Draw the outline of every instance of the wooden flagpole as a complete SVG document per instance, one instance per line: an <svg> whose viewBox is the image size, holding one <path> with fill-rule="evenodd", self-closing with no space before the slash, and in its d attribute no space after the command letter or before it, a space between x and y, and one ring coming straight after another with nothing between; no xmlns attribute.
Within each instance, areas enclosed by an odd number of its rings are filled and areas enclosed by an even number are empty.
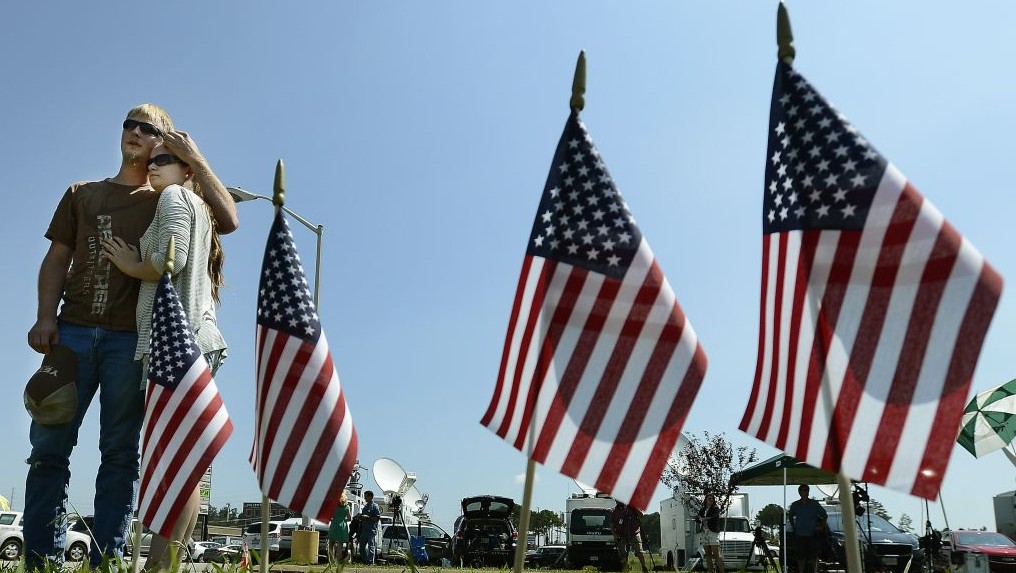
<svg viewBox="0 0 1016 573"><path fill-rule="evenodd" d="M140 522L140 515L137 521L132 521L130 534L133 538L131 561L131 569L132 573L138 573L140 566L140 548L143 529L143 525ZM175 269L175 237L171 235L169 241L168 249L166 253L165 264L166 271L172 276ZM173 550L172 543L168 543L165 549L166 553Z"/></svg>
<svg viewBox="0 0 1016 573"><path fill-rule="evenodd" d="M261 523L261 531L259 551L259 569L260 573L267 573L270 557L270 552L268 548L268 534L271 504L271 499L263 492L262 500ZM285 188L284 165L283 160L279 158L276 168L273 187L273 197L272 201L277 209L281 209L284 204L285 196Z"/></svg>
<svg viewBox="0 0 1016 573"><path fill-rule="evenodd" d="M842 473L838 473L837 478L844 534L844 539L848 573L861 573L863 569L858 541L855 512L852 494L852 486L850 480Z"/></svg>
<svg viewBox="0 0 1016 573"><path fill-rule="evenodd" d="M520 573L524 567L525 550L527 546L533 484L535 476L535 464L530 451L527 455L527 464L523 494L522 505L520 512L518 538L516 545L513 567L514 573ZM570 108L575 111L581 111L584 107L584 98L586 78L586 58L584 50L579 53L573 78L572 94L570 100ZM531 419L529 427L529 448L531 449L535 443L535 424Z"/></svg>
<svg viewBox="0 0 1016 573"><path fill-rule="evenodd" d="M845 539L845 550L847 561L847 569L849 573L862 573L861 561L856 527L853 526L855 522L855 515L850 480L843 473L837 473L837 479ZM796 50L793 44L793 36L788 13L785 3L781 1L778 7L777 26L778 59L792 66L796 54Z"/></svg>

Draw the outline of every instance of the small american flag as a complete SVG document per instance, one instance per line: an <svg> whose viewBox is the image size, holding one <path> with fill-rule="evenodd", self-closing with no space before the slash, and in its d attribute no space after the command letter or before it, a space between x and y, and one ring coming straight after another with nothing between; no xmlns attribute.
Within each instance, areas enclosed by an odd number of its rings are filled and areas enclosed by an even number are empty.
<svg viewBox="0 0 1016 573"><path fill-rule="evenodd" d="M937 495L952 449L979 352L1001 291L1002 279L970 244L788 63L778 64L772 101L763 208L763 241L759 349L755 380L740 428L803 461L844 475L932 499Z"/></svg>
<svg viewBox="0 0 1016 573"><path fill-rule="evenodd" d="M182 307L168 274L164 273L157 290L153 310L150 357L143 436L139 513L139 520L156 533L168 538L201 478L232 432L233 427L206 362L195 342Z"/></svg>
<svg viewBox="0 0 1016 573"><path fill-rule="evenodd" d="M642 510L647 508L706 370L706 357L671 288L580 119L573 110L558 145L531 234L515 298L494 395L481 423L531 458Z"/></svg>
<svg viewBox="0 0 1016 573"><path fill-rule="evenodd" d="M328 522L339 496L352 473L358 452L357 436L307 282L288 225L281 209L278 210L267 242L258 297L256 337L257 355L257 382L255 412L255 437L251 455L251 463L263 493L275 501L306 516Z"/></svg>

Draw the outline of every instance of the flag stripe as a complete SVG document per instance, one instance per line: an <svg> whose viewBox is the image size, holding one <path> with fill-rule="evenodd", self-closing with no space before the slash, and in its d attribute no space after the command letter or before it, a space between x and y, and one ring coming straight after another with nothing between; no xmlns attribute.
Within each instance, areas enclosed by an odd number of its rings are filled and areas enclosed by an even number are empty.
<svg viewBox="0 0 1016 573"><path fill-rule="evenodd" d="M506 405L508 419L512 422L510 431L506 422L498 432L501 436L515 435L514 443L516 448L521 448L527 437L525 429L530 421L529 412L524 405L518 405L519 396L527 396L539 390L539 374L549 366L545 360L552 352L531 353L530 350L536 340L545 335L541 330L547 326L553 327L553 321L546 325L541 319L540 306L532 304L547 297L547 287L545 277L554 275L557 265L544 263L538 266L537 280L533 285L532 300L518 354L524 359L515 363L512 382L512 390ZM536 375L530 375L534 370Z"/></svg>
<svg viewBox="0 0 1016 573"><path fill-rule="evenodd" d="M485 413L480 424L489 425L496 414L498 406L505 405L510 406L511 400L502 402L501 397L502 393L505 389L501 381L505 380L505 376L510 363L514 363L517 358L517 352L513 343L521 312L526 284L532 264L532 259L525 256L510 316L508 334L505 341L498 376L499 383L496 385L494 395L486 413Z"/></svg>

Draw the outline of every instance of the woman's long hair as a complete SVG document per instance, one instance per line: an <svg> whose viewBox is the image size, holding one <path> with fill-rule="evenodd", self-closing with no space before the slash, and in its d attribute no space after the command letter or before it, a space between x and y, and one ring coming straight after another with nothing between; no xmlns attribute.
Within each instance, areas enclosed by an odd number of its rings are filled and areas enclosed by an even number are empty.
<svg viewBox="0 0 1016 573"><path fill-rule="evenodd" d="M217 228L218 226L214 214L205 200L205 207L209 215L211 223L211 241L208 259L208 272L212 288L211 294L213 300L217 305L220 304L219 293L220 288L225 284L223 271L224 261L224 251ZM205 197L199 184L191 178L192 191L204 201Z"/></svg>

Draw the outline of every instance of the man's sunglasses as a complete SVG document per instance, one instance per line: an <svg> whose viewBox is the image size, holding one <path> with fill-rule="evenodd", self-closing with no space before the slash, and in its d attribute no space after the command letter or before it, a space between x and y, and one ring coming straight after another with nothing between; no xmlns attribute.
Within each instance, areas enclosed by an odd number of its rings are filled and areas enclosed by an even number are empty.
<svg viewBox="0 0 1016 573"><path fill-rule="evenodd" d="M150 166L153 164L160 167L175 163L183 164L184 162L172 154L165 153L151 157L147 165Z"/></svg>
<svg viewBox="0 0 1016 573"><path fill-rule="evenodd" d="M163 136L162 130L150 123L140 121L132 119L126 119L123 123L123 129L126 131L132 131L136 128L140 128L141 133L151 136Z"/></svg>

